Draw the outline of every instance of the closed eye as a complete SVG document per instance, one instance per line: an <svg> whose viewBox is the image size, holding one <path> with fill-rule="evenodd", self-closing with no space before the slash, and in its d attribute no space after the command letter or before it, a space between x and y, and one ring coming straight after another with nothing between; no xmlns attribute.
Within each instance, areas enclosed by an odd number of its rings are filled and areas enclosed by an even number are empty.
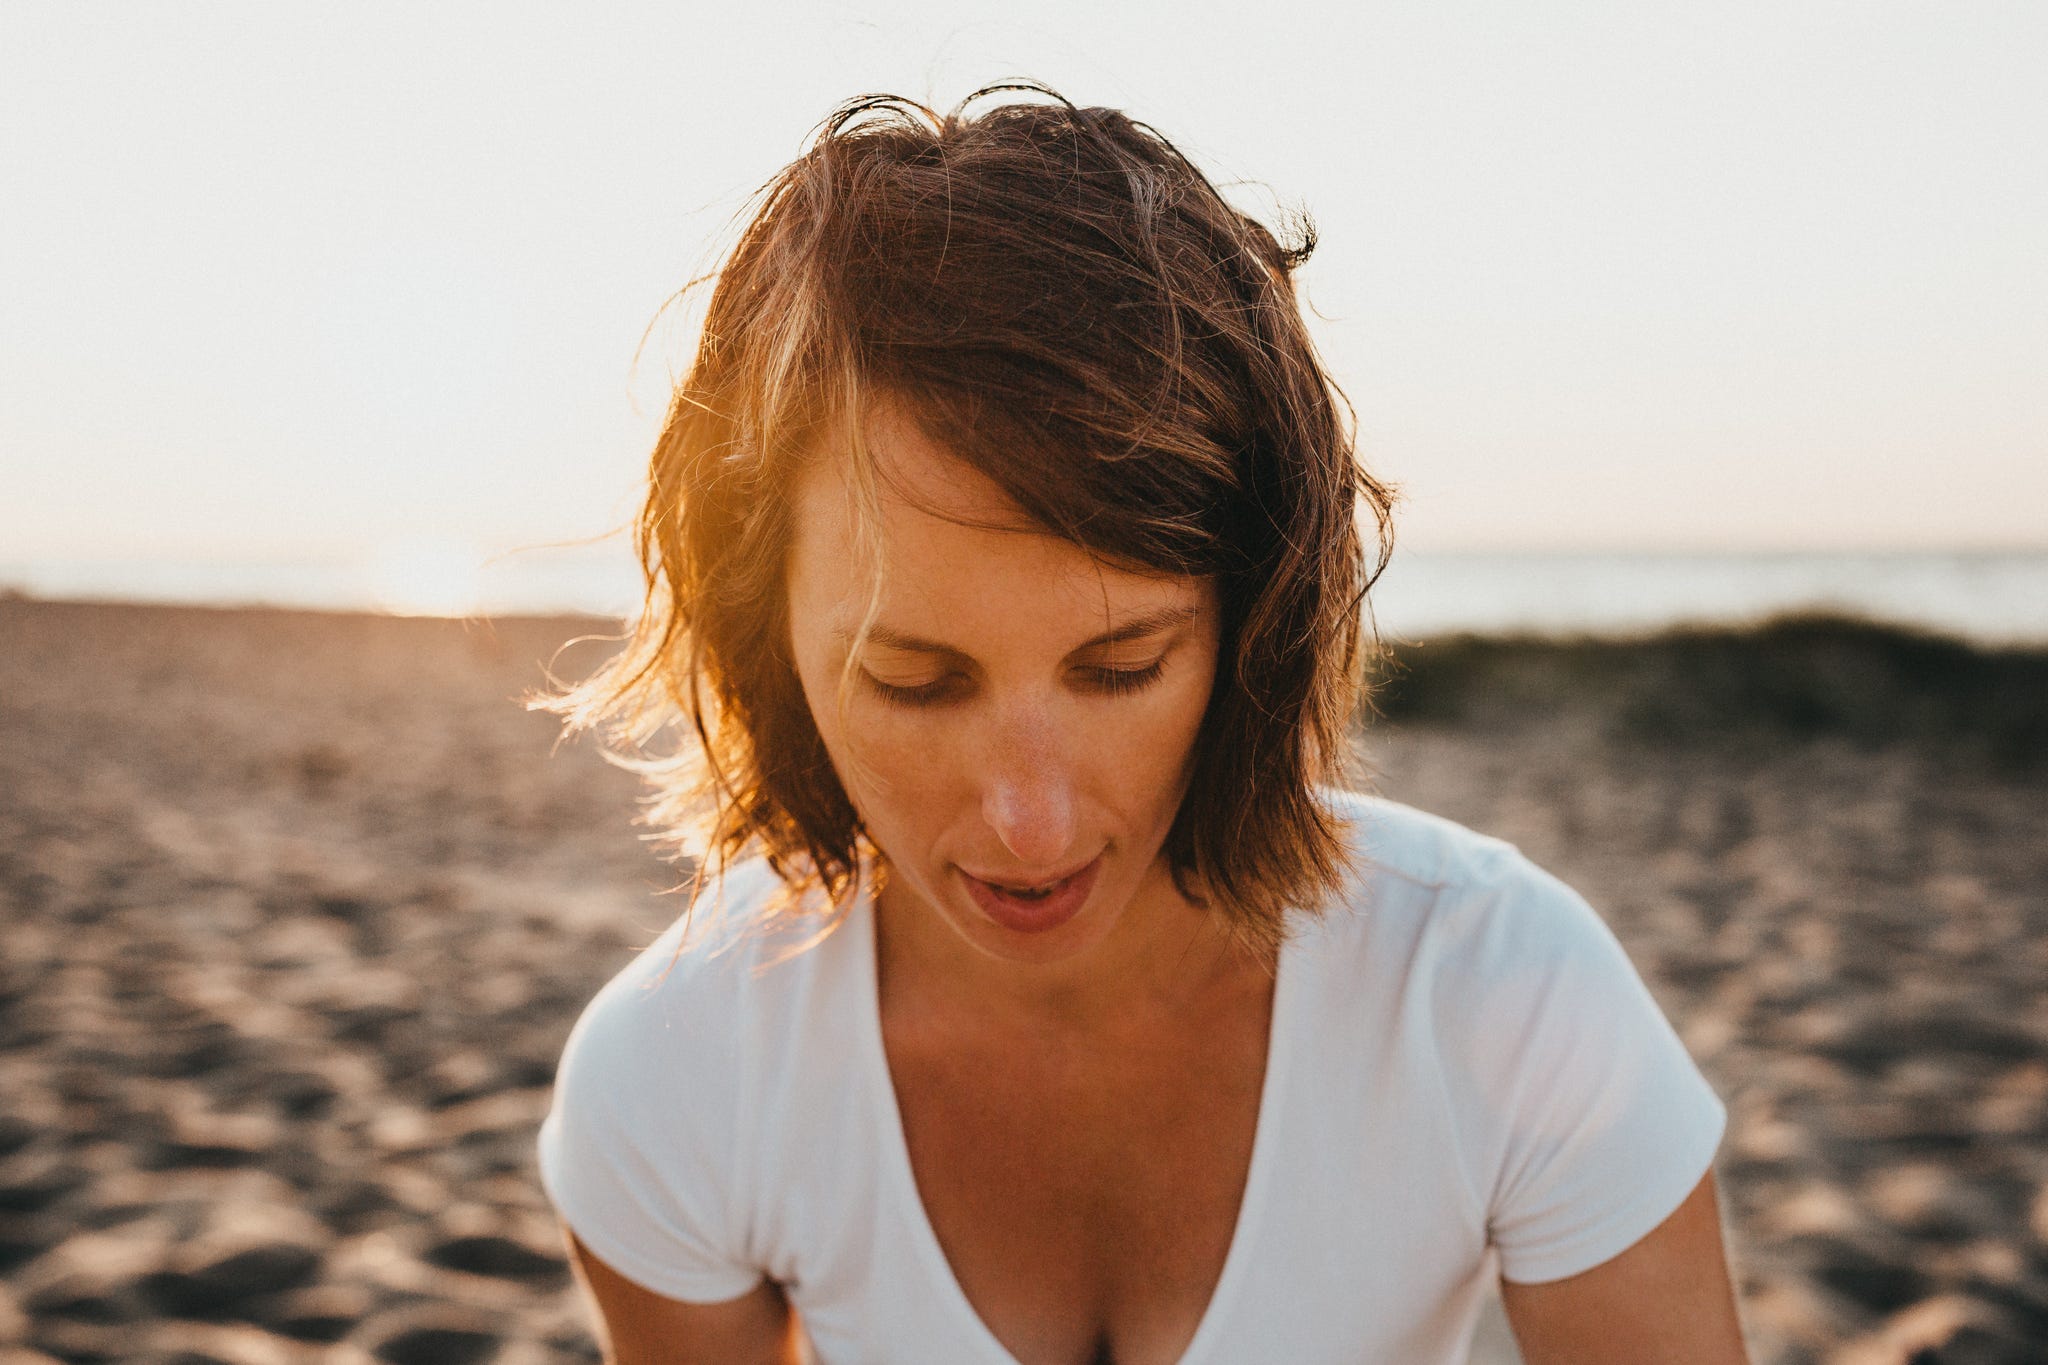
<svg viewBox="0 0 2048 1365"><path fill-rule="evenodd" d="M861 669L860 680L873 694L891 705L917 708L937 706L955 700L968 682L958 674L948 674L927 683L909 685L886 682ZM1163 658L1141 668L1083 667L1076 671L1086 687L1104 696L1123 696L1138 692L1156 683L1163 674L1165 662Z"/></svg>
<svg viewBox="0 0 2048 1365"><path fill-rule="evenodd" d="M861 669L860 676L864 684L879 698L893 705L912 707L928 707L949 700L955 681L954 675L947 675L928 683L913 685L892 684L877 678Z"/></svg>
<svg viewBox="0 0 2048 1365"><path fill-rule="evenodd" d="M1144 667L1132 669L1093 667L1082 670L1093 687L1108 695L1123 695L1140 691L1158 680L1163 673L1164 658Z"/></svg>

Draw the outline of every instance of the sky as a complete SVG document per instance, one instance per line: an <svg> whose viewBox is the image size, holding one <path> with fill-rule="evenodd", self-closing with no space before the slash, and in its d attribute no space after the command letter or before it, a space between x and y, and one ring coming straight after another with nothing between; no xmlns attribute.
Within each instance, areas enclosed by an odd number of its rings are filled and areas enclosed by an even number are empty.
<svg viewBox="0 0 2048 1365"><path fill-rule="evenodd" d="M601 536L626 522L688 331L662 303L715 258L735 215L842 98L883 89L946 106L987 81L1026 75L1152 122L1253 211L1307 210L1321 241L1302 278L1319 346L1357 411L1364 458L1403 491L1402 537L1425 550L2048 549L2048 4L2018 3L1502 3L712 5L0 2L0 561L339 558L506 550Z"/></svg>

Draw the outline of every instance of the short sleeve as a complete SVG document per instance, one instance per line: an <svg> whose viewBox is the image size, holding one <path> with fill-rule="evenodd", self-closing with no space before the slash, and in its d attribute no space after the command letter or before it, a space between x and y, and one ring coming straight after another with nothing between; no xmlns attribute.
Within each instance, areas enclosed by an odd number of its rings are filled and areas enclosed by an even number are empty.
<svg viewBox="0 0 2048 1365"><path fill-rule="evenodd" d="M719 1302L745 1294L763 1277L742 1253L738 1126L741 1067L733 1032L688 994L716 983L702 974L662 971L674 961L674 942L666 936L603 990L584 1011L568 1040L557 1074L552 1105L539 1133L539 1168L544 1187L562 1219L591 1252L627 1278L661 1295L688 1302Z"/></svg>
<svg viewBox="0 0 2048 1365"><path fill-rule="evenodd" d="M1606 925L1579 895L1511 851L1505 851L1496 883L1471 919L1439 996L1439 1018L1468 1130L1463 1151L1505 1279L1528 1284L1560 1279L1591 1269L1632 1246L1670 1215L1710 1169L1727 1114Z"/></svg>

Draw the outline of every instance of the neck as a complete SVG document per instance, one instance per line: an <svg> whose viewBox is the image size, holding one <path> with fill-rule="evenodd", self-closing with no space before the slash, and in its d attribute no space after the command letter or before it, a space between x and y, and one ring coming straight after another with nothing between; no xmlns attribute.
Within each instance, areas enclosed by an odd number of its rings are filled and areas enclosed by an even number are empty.
<svg viewBox="0 0 2048 1365"><path fill-rule="evenodd" d="M885 880L875 903L877 968L886 1002L940 1016L1064 1031L1100 1032L1182 1014L1203 1006L1217 988L1239 985L1250 975L1272 976L1273 964L1260 961L1231 935L1219 913L1182 896L1163 867L1157 868L1103 938L1074 956L1050 963L1008 961L992 956L969 943L906 889Z"/></svg>

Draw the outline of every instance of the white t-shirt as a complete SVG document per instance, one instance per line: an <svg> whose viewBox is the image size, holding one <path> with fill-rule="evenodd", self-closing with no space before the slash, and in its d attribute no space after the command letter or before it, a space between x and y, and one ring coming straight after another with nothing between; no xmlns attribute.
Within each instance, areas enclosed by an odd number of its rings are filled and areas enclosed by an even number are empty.
<svg viewBox="0 0 2048 1365"><path fill-rule="evenodd" d="M1502 842L1391 802L1344 795L1338 809L1352 818L1356 873L1348 892L1319 918L1299 915L1279 960L1267 1069L1248 1182L1224 1270L1182 1365L1462 1362L1484 1291L1494 1274L1529 1283L1568 1277L1613 1257L1657 1226L1708 1171L1726 1115L1608 930L1580 897ZM558 1211L588 1248L627 1278L670 1298L710 1303L742 1295L768 1276L784 1285L822 1365L1015 1365L958 1287L916 1192L879 1030L872 909L863 898L834 933L798 954L761 937L673 927L596 996L570 1037L540 1140L541 1176ZM775 887L756 863L728 873L720 919L739 921Z"/></svg>

